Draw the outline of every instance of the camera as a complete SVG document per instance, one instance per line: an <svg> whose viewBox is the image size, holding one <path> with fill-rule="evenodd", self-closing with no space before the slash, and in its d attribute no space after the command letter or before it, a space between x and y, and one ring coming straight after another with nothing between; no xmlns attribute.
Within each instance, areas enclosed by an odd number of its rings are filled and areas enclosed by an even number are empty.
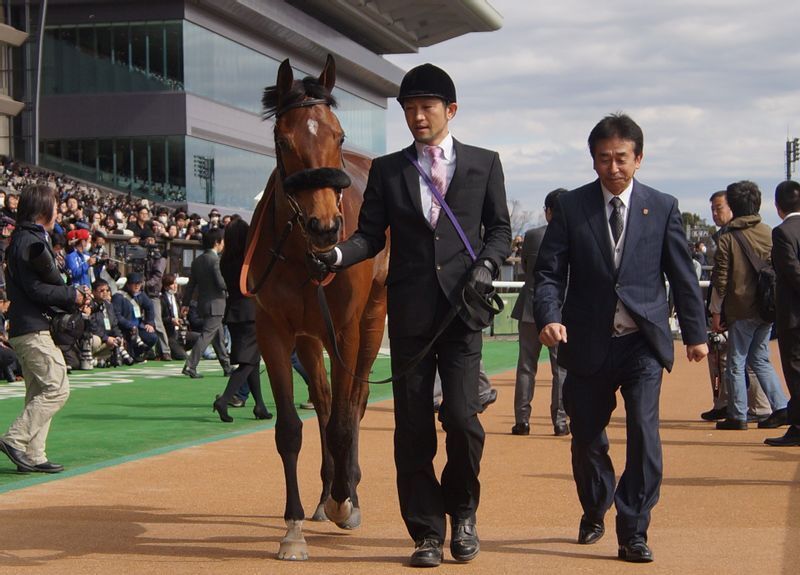
<svg viewBox="0 0 800 575"><path fill-rule="evenodd" d="M92 335L87 331L85 331L78 340L79 370L88 370L94 368L94 360L92 352Z"/></svg>
<svg viewBox="0 0 800 575"><path fill-rule="evenodd" d="M125 365L129 366L134 364L135 360L128 353L122 345L118 345L113 351L110 360L110 365L113 367L117 367L121 365Z"/></svg>
<svg viewBox="0 0 800 575"><path fill-rule="evenodd" d="M130 341L132 346L134 355L144 355L148 351L149 347L142 339L139 333L137 328L134 328Z"/></svg>
<svg viewBox="0 0 800 575"><path fill-rule="evenodd" d="M715 332L708 332L708 342L710 346L719 346L725 344L727 340L726 336L724 334Z"/></svg>

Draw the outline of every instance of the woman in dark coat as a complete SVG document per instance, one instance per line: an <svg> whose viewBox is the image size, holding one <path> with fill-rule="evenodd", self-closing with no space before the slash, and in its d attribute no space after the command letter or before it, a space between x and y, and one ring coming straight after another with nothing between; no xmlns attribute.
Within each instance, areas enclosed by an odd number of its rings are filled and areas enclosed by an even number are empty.
<svg viewBox="0 0 800 575"><path fill-rule="evenodd" d="M272 415L267 409L262 396L259 370L261 357L256 338L255 315L255 303L253 299L245 297L240 291L239 278L243 262L249 225L236 215L225 228L224 239L224 249L220 258L220 269L227 288L228 296L224 319L231 335L231 364L238 364L230 377L224 393L216 398L212 406L223 422L232 422L233 418L228 413L228 403L235 395L242 385L246 382L256 403L253 412L257 419L271 419Z"/></svg>

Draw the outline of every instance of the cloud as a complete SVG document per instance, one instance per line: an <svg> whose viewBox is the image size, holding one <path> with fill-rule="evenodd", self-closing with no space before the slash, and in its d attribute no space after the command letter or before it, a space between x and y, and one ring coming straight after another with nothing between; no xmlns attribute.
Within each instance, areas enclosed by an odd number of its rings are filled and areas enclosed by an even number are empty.
<svg viewBox="0 0 800 575"><path fill-rule="evenodd" d="M549 189L576 186L595 178L585 141L593 125L607 113L624 109L641 125L645 133L645 159L638 178L680 199L681 206L707 217L708 195L735 180L752 179L762 187L765 221L777 224L771 199L775 186L785 176L784 147L786 138L800 136L798 105L800 101L800 52L797 48L796 24L800 19L800 3L781 0L677 0L667 3L615 0L593 5L580 0L561 0L549 3L488 0L504 17L504 27L497 32L466 35L410 55L387 57L405 69L429 60L445 69L454 77L459 96L459 112L451 127L456 138L499 151L504 165L508 194L536 212ZM401 115L390 106L387 145L391 151L411 142Z"/></svg>

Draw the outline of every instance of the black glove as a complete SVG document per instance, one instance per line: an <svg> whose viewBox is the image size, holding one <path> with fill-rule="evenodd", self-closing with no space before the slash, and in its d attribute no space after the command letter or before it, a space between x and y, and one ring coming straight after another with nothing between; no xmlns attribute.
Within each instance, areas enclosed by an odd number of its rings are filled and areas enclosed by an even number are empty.
<svg viewBox="0 0 800 575"><path fill-rule="evenodd" d="M493 289L492 283L493 275L490 266L493 268L493 264L488 260L477 261L471 270L469 280L470 285L474 288L477 293L484 295L489 294Z"/></svg>
<svg viewBox="0 0 800 575"><path fill-rule="evenodd" d="M306 263L311 278L319 282L323 281L329 273L334 273L339 270L335 266L337 255L333 249L325 252L321 252L314 254L307 254Z"/></svg>

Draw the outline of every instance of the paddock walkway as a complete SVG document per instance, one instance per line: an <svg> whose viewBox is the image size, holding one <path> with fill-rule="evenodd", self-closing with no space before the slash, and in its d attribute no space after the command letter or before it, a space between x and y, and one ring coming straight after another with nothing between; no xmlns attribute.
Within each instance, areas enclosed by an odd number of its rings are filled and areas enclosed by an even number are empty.
<svg viewBox="0 0 800 575"><path fill-rule="evenodd" d="M0 573L244 574L249 573L357 574L410 573L405 561L412 548L400 520L395 493L391 447L392 428L391 401L370 404L362 426L361 460L364 477L360 491L364 522L360 530L344 533L331 524L305 523L311 559L303 564L278 562L274 557L283 531L283 478L271 430L193 447L0 495ZM582 573L741 574L796 575L800 564L800 448L773 449L761 443L776 430L718 431L697 417L710 403L705 363L688 365L679 347L676 370L665 378L662 397L662 435L665 453L665 481L649 535L656 561L648 565L625 564L615 559L616 543L612 532L593 547L574 544L580 513L570 471L569 438L553 438L547 415L549 392L543 379L535 397L532 436L519 438L508 434L513 422L513 371L493 377L500 399L481 417L488 435L482 472L483 494L478 520L483 550L474 562L464 565L447 560L435 573L503 573L562 574ZM319 444L314 423L308 421L301 463L302 488L307 512L314 510L318 493ZM623 453L624 412L621 405L610 427L613 460L620 463Z"/></svg>

